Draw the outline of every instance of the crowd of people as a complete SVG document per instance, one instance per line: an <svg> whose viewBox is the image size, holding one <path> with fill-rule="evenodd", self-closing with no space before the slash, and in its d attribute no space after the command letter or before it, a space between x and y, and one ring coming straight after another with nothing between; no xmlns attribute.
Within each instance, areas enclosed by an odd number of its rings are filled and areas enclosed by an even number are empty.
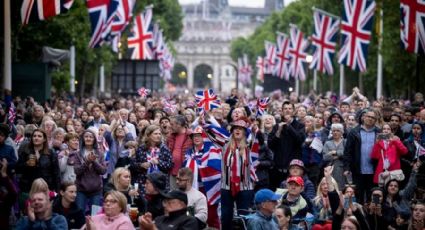
<svg viewBox="0 0 425 230"><path fill-rule="evenodd" d="M425 160L425 105L423 95L418 92L411 101L391 99L368 100L356 87L348 97L338 98L332 94L322 95L311 94L298 97L293 94L285 95L278 91L270 94L266 105L233 89L230 96L222 95L220 106L209 110L201 109L191 94L175 95L171 97L157 93L143 97L98 98L74 99L59 96L41 104L32 98L6 97L0 106L0 229L162 229L240 229L240 224L249 229L363 229L402 229L425 230L425 168L422 164Z"/></svg>

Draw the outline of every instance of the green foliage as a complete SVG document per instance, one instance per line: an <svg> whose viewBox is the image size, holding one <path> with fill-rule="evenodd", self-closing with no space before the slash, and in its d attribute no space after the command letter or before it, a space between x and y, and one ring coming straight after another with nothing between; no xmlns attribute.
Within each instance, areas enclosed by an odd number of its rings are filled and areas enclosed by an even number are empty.
<svg viewBox="0 0 425 230"><path fill-rule="evenodd" d="M69 72L63 71L53 71L50 75L52 79L52 85L55 91L58 92L68 91L70 84L70 76Z"/></svg>
<svg viewBox="0 0 425 230"><path fill-rule="evenodd" d="M388 1L376 0L378 7L375 14L374 25L372 32L372 38L370 43L368 52L367 71L362 73L364 89L364 93L368 96L375 97L376 93L377 59L378 51L378 37L376 27L379 20L379 9L383 4L384 18L383 41L381 53L383 57L384 91L384 95L393 97L410 96L414 89L424 90L425 72L416 77L416 55L407 52L400 47L400 18L399 1ZM264 40L275 41L275 32L278 31L289 34L289 27L290 23L296 24L306 36L312 35L313 29L312 6L314 6L335 15L340 16L342 11L342 1L338 0L299 0L294 2L281 11L272 14L261 26L257 28L254 34L247 39L239 38L232 42L231 49L231 53L232 59L236 61L237 57L241 57L243 53L248 53L251 64L254 64L257 56L264 56ZM335 55L334 60L334 77L318 74L322 81L318 83L322 91L330 90L337 91L339 86L339 68ZM351 70L345 66L346 90L359 85L359 73ZM308 78L312 78L311 70ZM307 85L311 84L307 78ZM306 93L310 89L306 87Z"/></svg>

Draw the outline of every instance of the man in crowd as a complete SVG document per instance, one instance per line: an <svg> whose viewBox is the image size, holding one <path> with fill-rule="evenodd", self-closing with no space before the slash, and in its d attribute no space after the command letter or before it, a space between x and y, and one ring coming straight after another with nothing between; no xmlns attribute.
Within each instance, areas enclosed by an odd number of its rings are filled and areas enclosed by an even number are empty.
<svg viewBox="0 0 425 230"><path fill-rule="evenodd" d="M348 176L352 173L353 182L358 186L357 190L358 194L356 194L360 204L364 204L365 198L369 196L369 192L373 185L373 177L375 170L370 157L372 149L375 143L376 135L381 131L375 126L377 119L377 114L372 110L367 109L361 116L361 124L351 130L347 136L347 141L344 150L344 175Z"/></svg>
<svg viewBox="0 0 425 230"><path fill-rule="evenodd" d="M294 112L294 105L287 101L282 104L282 122L281 122L275 126L269 136L268 141L269 148L273 151L274 155L274 159L275 165L270 174L274 176L271 179L271 189L274 190L278 187L283 180L287 177L288 173L287 169L291 160L301 158L301 147L303 142L305 138L304 129L305 125L293 118Z"/></svg>
<svg viewBox="0 0 425 230"><path fill-rule="evenodd" d="M91 115L93 116L93 120L92 120L86 124L85 128L88 129L86 128L94 127L98 130L101 124L106 124L107 122L100 116L102 115L101 106L98 104L94 104L91 109Z"/></svg>
<svg viewBox="0 0 425 230"><path fill-rule="evenodd" d="M188 202L187 196L184 192L177 190L173 190L166 194L164 202L165 215L160 216L156 218L154 222L153 222L151 214L147 213L139 218L139 223L143 230L166 230L170 229L181 230L179 229L195 230L200 229L198 226L198 222L195 217L186 215Z"/></svg>
<svg viewBox="0 0 425 230"><path fill-rule="evenodd" d="M185 154L188 149L192 147L193 143L190 137L191 131L188 127L186 118L182 115L177 115L172 117L170 121L171 129L172 133L168 136L167 140L167 144L172 154L174 165L170 173L170 186L172 189L177 187L176 184L176 178L178 171L182 166L184 159Z"/></svg>
<svg viewBox="0 0 425 230"><path fill-rule="evenodd" d="M203 193L192 187L193 179L194 181L193 173L190 168L182 168L178 170L178 175L176 179L177 187L182 191L186 193L188 200L188 205L189 213L195 217L196 217L198 221L198 225L202 228L206 227L206 223L208 215L207 199Z"/></svg>
<svg viewBox="0 0 425 230"><path fill-rule="evenodd" d="M278 203L278 201L281 197L281 196L268 189L262 189L257 191L254 198L254 202L257 208L255 213L248 216L248 230L259 230L274 229L278 229L277 222L273 218L273 214Z"/></svg>
<svg viewBox="0 0 425 230"><path fill-rule="evenodd" d="M63 216L52 212L52 209L47 192L36 192L30 197L31 201L30 207L28 209L28 216L22 217L18 222L16 226L16 230L48 229L51 230L59 230L68 229L66 218Z"/></svg>
<svg viewBox="0 0 425 230"><path fill-rule="evenodd" d="M287 189L279 189L275 192L282 195L282 204L290 207L292 214L292 220L293 224L298 224L304 220L308 212L311 212L310 207L309 209L308 202L300 195L304 189L304 182L302 178L298 176L292 176L287 179Z"/></svg>

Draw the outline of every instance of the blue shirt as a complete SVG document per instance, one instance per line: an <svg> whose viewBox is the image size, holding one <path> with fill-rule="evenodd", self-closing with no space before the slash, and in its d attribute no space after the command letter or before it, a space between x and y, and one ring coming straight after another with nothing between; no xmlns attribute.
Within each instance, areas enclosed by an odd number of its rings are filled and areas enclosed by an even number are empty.
<svg viewBox="0 0 425 230"><path fill-rule="evenodd" d="M249 230L278 230L279 228L277 223L274 219L273 216L266 216L262 213L259 211L255 212L257 213L252 214L247 217L248 221L247 228Z"/></svg>
<svg viewBox="0 0 425 230"><path fill-rule="evenodd" d="M363 127L362 126L360 130L361 142L361 163L360 168L361 174L374 174L374 170L373 167L371 160L371 155L370 157L375 141L375 128L373 128L369 130L367 130Z"/></svg>

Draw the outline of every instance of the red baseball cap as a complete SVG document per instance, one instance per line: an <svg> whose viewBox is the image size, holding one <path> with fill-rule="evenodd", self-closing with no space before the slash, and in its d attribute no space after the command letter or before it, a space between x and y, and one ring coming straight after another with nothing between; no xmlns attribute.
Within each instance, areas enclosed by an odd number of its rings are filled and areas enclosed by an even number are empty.
<svg viewBox="0 0 425 230"><path fill-rule="evenodd" d="M291 178L290 176L287 180L288 185L290 182L294 182L301 186L304 186L304 182L302 178L298 176L292 176Z"/></svg>

